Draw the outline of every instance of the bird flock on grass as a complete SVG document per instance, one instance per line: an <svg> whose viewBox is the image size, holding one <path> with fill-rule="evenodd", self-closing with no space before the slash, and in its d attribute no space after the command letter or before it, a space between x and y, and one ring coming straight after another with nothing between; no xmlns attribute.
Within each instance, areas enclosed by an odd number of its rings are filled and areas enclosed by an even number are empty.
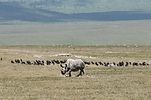
<svg viewBox="0 0 151 100"><path fill-rule="evenodd" d="M85 64L89 66L94 65L92 66L97 66L112 67L121 67L136 66L149 66L149 63L148 63L144 61L139 62L131 61L127 62L129 61L124 62L124 61L115 62L111 62L97 61L84 61ZM67 61L65 60L57 60L59 59L55 60L56 59L52 60L28 60L18 59L14 59L16 60L11 60L12 65L13 64L17 64L32 65L38 65L42 66L47 65L58 65L63 64Z"/></svg>

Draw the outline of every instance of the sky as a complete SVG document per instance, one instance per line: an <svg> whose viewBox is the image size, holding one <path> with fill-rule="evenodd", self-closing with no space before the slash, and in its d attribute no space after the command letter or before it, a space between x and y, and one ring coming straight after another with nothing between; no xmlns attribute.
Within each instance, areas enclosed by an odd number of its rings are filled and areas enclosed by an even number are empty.
<svg viewBox="0 0 151 100"><path fill-rule="evenodd" d="M151 11L151 0L0 0L1 1L22 1L27 2L24 4L28 4L33 6L39 8L47 9L60 12L69 13L81 13L94 12L98 12L115 11Z"/></svg>

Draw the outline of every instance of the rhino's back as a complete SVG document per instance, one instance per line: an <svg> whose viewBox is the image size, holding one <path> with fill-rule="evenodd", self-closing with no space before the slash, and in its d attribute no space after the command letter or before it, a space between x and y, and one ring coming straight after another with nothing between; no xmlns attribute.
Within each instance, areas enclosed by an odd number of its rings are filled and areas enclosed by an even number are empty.
<svg viewBox="0 0 151 100"><path fill-rule="evenodd" d="M68 67L72 68L81 67L79 68L84 68L85 66L84 62L80 59L74 59L76 60L72 59L68 59L66 63L68 66Z"/></svg>

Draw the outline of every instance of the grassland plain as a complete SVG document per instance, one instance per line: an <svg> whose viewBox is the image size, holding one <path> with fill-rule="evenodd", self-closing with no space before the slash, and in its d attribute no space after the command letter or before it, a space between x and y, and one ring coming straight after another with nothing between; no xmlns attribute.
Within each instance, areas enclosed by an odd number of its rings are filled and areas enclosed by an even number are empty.
<svg viewBox="0 0 151 100"><path fill-rule="evenodd" d="M85 71L86 73L84 76L80 77L65 77L60 74L60 69L59 65L42 66L28 65L11 64L10 61L19 58L26 60L33 60L38 59L45 60L50 59L48 60L55 59L66 59L72 57L54 56L57 54L64 53L68 53L72 55L76 55L82 59L88 61L107 61L111 62L126 61L145 61L149 63L151 62L151 46L0 46L0 57L4 58L0 63L0 99L3 100L151 100L151 66L142 67L142 66L138 67L134 67L130 66L126 67L116 67L108 68L110 67L97 66L91 65L86 67Z"/></svg>

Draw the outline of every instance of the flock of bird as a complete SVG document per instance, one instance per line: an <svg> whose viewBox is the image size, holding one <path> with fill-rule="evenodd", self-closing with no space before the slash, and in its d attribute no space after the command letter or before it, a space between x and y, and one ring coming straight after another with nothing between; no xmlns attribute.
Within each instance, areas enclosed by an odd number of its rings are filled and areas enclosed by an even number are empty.
<svg viewBox="0 0 151 100"><path fill-rule="evenodd" d="M66 62L66 60L32 60L34 61L29 60L15 59L16 60L11 60L11 63L16 64L20 64L33 65L49 65L62 64Z"/></svg>
<svg viewBox="0 0 151 100"><path fill-rule="evenodd" d="M146 61L138 62L126 62L122 61L118 62L106 62L98 61L100 62L94 61L84 61L85 64L88 65L102 66L109 67L115 67L113 66L121 67L136 66L149 66L149 63L145 62ZM32 61L30 60L16 59L9 61L13 64L17 64L32 65L40 65L42 66L47 65L58 65L63 64L67 61L65 60L32 60ZM2 59L4 58L0 58L0 61L4 60Z"/></svg>
<svg viewBox="0 0 151 100"><path fill-rule="evenodd" d="M102 66L109 67L115 67L113 66L122 67L135 66L149 66L149 63L145 62L146 61L140 62L126 62L122 61L115 63L117 62L103 62L99 61L101 62L95 62L91 61L89 62L85 62L85 64L90 65Z"/></svg>
<svg viewBox="0 0 151 100"><path fill-rule="evenodd" d="M126 62L122 61L115 63L117 62L104 62L98 61L100 62L94 61L84 61L85 64L88 65L102 66L109 67L115 67L113 66L121 67L136 66L149 66L149 63L145 62L146 61L140 62ZM11 63L16 64L14 63L18 64L22 64L33 65L58 65L56 64L60 65L58 64L63 64L67 61L65 60L36 60L32 61L28 60L16 59L15 60L11 60Z"/></svg>

